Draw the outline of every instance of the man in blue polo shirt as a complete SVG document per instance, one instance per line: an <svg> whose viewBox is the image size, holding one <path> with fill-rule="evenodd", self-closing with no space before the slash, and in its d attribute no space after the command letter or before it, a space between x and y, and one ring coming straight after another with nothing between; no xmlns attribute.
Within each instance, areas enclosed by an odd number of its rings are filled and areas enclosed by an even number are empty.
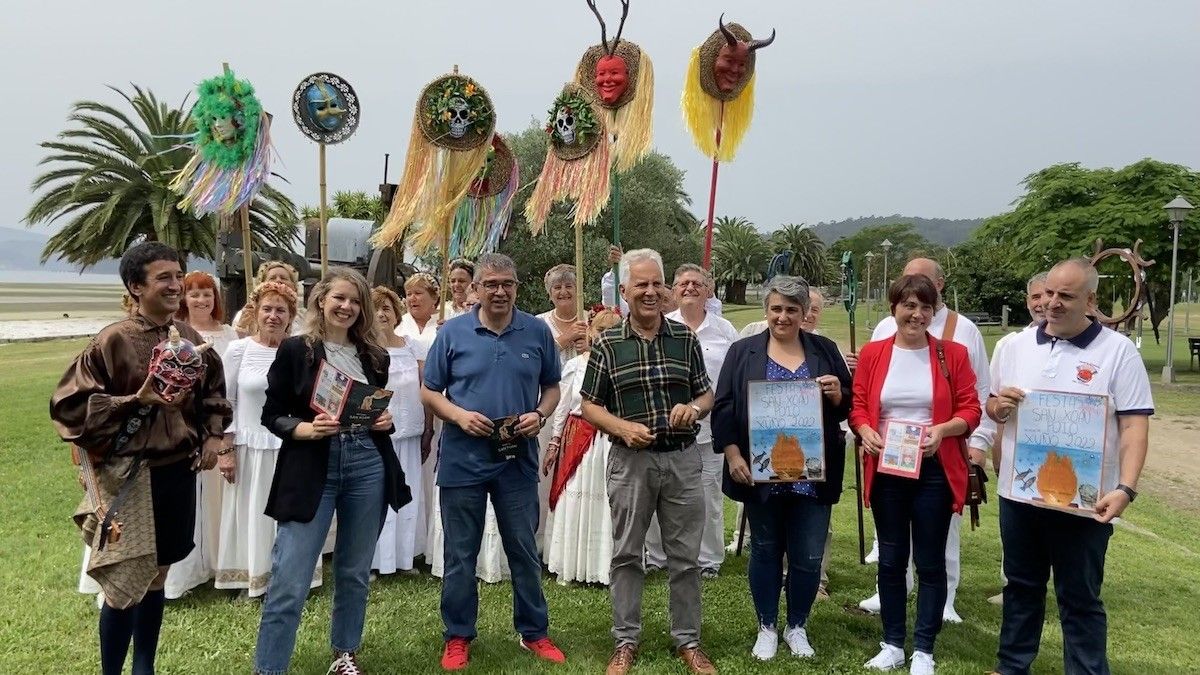
<svg viewBox="0 0 1200 675"><path fill-rule="evenodd" d="M546 323L514 307L518 285L514 262L502 254L484 254L477 262L472 286L482 301L474 310L445 322L432 345L425 363L422 402L445 422L438 470L445 565L441 602L446 642L441 664L446 671L465 668L469 661L469 643L476 635L478 600L475 573L489 495L494 506L498 528L510 566L514 599L514 627L521 636L521 646L543 659L560 663L566 658L548 637L548 610L541 587L541 566L535 539L539 516L536 436L559 401L560 365L557 346Z"/></svg>
<svg viewBox="0 0 1200 675"><path fill-rule="evenodd" d="M996 671L1005 675L1027 675L1039 649L1044 619L1047 583L1052 570L1063 639L1064 670L1068 673L1108 674L1106 647L1107 619L1100 595L1112 519L1120 516L1137 495L1136 486L1147 455L1149 418L1154 412L1147 371L1131 340L1087 317L1095 302L1099 275L1087 259L1074 259L1059 263L1048 273L1043 299L1044 323L1015 335L994 357L987 412L993 421L1004 426L998 487L1005 587ZM1100 395L1107 399L1100 485L1092 487L1093 514L1067 513L1037 505L1017 493L1014 457L1022 402L1031 389ZM1079 503L1088 504L1081 493Z"/></svg>

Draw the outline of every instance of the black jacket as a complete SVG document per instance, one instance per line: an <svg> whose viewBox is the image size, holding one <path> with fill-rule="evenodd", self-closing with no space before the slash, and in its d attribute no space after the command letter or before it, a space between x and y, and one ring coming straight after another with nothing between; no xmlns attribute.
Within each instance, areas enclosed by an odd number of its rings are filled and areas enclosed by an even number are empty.
<svg viewBox="0 0 1200 675"><path fill-rule="evenodd" d="M262 421L265 427L283 440L264 514L281 522L310 522L316 514L326 479L330 439L298 440L293 437L294 430L302 422L311 422L316 414L310 405L318 367L326 355L323 343L314 344L310 358L303 336L294 336L283 340L268 373L268 383ZM397 510L411 501L412 497L387 432L371 431L370 435L383 460L386 504ZM377 354L379 366L374 368L366 352L360 352L360 358L368 383L380 387L386 387L390 357L381 350Z"/></svg>
<svg viewBox="0 0 1200 675"><path fill-rule="evenodd" d="M726 445L736 445L749 463L748 382L766 379L768 331L736 341L729 349L718 380L711 423L714 440L714 452L722 453ZM814 483L819 504L834 504L840 499L845 461L845 437L839 425L848 417L852 395L852 379L844 359L833 341L825 337L801 331L800 336L811 376L834 375L841 381L842 400L839 406L823 405L826 463L826 481ZM733 500L744 502L766 502L772 488L770 484L746 485L732 481L726 461L723 470L722 491Z"/></svg>

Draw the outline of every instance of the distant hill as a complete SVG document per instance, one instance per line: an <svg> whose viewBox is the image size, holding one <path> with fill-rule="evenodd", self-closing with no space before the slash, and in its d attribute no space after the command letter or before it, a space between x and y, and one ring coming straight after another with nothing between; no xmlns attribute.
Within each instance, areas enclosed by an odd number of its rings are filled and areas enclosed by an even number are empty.
<svg viewBox="0 0 1200 675"><path fill-rule="evenodd" d="M36 270L54 272L80 272L79 266L52 259L44 264L40 264L41 254L50 236L41 231L4 227L0 227L0 270L15 271ZM117 274L119 265L114 258L86 269L88 273L107 274ZM212 272L214 268L213 262L192 258L187 269L197 269Z"/></svg>
<svg viewBox="0 0 1200 675"><path fill-rule="evenodd" d="M915 231L933 243L949 246L958 244L966 240L973 231L981 225L984 219L953 219L913 217L896 214L888 216L873 216L826 223L816 223L812 228L822 241L828 245L840 238L852 235L867 227L887 225L898 223L912 223Z"/></svg>

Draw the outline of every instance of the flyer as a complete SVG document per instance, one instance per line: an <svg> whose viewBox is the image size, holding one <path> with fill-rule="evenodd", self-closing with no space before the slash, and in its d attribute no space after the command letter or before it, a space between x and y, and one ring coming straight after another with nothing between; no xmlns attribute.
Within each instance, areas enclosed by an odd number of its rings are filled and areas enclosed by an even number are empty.
<svg viewBox="0 0 1200 675"><path fill-rule="evenodd" d="M751 381L748 386L749 404L748 418L749 428L751 477L757 483L776 483L805 481L822 482L826 480L826 465L822 408L823 398L819 385L814 378L784 381Z"/></svg>
<svg viewBox="0 0 1200 675"><path fill-rule="evenodd" d="M923 424L906 420L889 419L884 421L880 434L884 442L884 448L880 454L877 468L879 472L902 477L915 479L919 478L923 454L921 445L926 435L926 428Z"/></svg>
<svg viewBox="0 0 1200 675"><path fill-rule="evenodd" d="M1013 500L1090 517L1095 515L1094 508L1104 482L1103 466L1108 410L1108 396L1102 395L1031 389L1016 410L1015 446L1011 468L1009 494L1005 495Z"/></svg>
<svg viewBox="0 0 1200 675"><path fill-rule="evenodd" d="M355 380L323 359L318 369L310 406L316 413L324 413L337 420L345 427L372 425L388 407L393 393Z"/></svg>

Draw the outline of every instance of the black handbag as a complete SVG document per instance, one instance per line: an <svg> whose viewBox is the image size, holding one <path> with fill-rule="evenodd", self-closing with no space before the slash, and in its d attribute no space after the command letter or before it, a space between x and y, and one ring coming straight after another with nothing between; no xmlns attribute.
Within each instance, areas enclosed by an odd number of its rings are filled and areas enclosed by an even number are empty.
<svg viewBox="0 0 1200 675"><path fill-rule="evenodd" d="M979 524L979 506L987 502L986 484L988 480L984 468L971 462L968 450L965 445L961 446L965 463L967 467L967 487L964 505L970 508L970 523L973 531ZM953 385L945 359L943 343L939 340L936 345L936 350L940 371L950 384L953 392Z"/></svg>

